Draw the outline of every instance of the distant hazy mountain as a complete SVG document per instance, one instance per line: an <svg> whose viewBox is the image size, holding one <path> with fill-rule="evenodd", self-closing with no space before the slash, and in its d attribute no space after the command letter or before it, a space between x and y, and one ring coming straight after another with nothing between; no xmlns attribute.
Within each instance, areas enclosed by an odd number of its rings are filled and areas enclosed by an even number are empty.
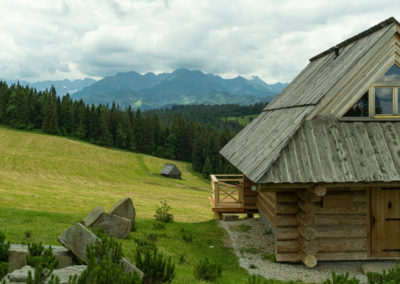
<svg viewBox="0 0 400 284"><path fill-rule="evenodd" d="M239 76L233 79L224 79L219 76L211 74L206 74L198 70L178 69L171 73L164 73L160 74L148 73L142 75L134 71L126 73L119 73L114 76L106 77L74 94L73 98L78 99L82 98L86 103L103 104L110 103L114 101L122 106L132 105L133 107L148 108L158 108L178 104L223 104L227 103L244 104L250 104L263 101L269 101L281 91L288 84L283 84L279 83L271 85L267 84L258 77L254 77L249 80Z"/></svg>
<svg viewBox="0 0 400 284"><path fill-rule="evenodd" d="M46 89L50 89L53 84L56 89L56 93L60 96L64 95L68 93L71 95L82 90L86 87L91 85L97 81L89 78L84 79L78 79L72 81L68 79L52 81L43 81L32 83L25 81L19 81L20 85L24 86L28 85L30 87L35 88L39 91L42 91ZM19 80L7 80L7 83L10 84L17 83Z"/></svg>

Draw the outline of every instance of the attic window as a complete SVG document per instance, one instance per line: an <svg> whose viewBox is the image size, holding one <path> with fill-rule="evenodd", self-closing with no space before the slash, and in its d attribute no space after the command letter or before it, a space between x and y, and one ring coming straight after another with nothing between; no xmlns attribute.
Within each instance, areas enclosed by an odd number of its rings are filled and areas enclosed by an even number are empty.
<svg viewBox="0 0 400 284"><path fill-rule="evenodd" d="M400 118L400 79L400 68L396 63L375 83L369 89L344 115L344 117L367 117L379 119L380 118Z"/></svg>
<svg viewBox="0 0 400 284"><path fill-rule="evenodd" d="M399 116L399 99L400 75L400 67L395 63L381 78L374 86L374 95L375 99L374 101L375 105L374 109L375 111L374 115L376 119L377 118L392 116Z"/></svg>

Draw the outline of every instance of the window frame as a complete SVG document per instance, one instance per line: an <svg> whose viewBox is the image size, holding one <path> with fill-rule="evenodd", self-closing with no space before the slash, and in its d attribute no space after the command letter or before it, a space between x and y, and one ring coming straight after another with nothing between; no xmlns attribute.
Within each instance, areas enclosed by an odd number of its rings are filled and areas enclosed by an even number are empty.
<svg viewBox="0 0 400 284"><path fill-rule="evenodd" d="M400 82L396 81L389 81L385 82L377 82L371 85L369 89L369 117L376 119L388 119L392 118L400 119L399 96ZM375 114L375 103L376 102L375 93L376 88L392 88L392 114ZM384 74L389 71L389 70L393 65L397 65L400 69L400 66L396 61Z"/></svg>

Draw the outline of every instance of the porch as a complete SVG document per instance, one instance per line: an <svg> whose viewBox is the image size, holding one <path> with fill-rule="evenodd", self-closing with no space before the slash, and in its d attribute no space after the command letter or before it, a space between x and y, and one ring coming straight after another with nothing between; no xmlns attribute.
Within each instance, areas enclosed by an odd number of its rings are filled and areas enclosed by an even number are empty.
<svg viewBox="0 0 400 284"><path fill-rule="evenodd" d="M222 219L222 213L246 213L250 216L257 212L256 201L256 192L247 193L251 189L246 190L246 184L245 177L241 174L214 174L210 176L211 182L211 187L210 204L216 220ZM249 200L251 204L247 204Z"/></svg>

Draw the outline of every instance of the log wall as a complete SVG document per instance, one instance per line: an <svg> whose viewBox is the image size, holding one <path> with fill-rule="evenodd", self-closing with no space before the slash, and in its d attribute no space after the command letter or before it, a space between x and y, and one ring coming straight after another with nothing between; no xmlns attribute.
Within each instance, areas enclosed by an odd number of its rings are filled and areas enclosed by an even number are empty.
<svg viewBox="0 0 400 284"><path fill-rule="evenodd" d="M308 266L312 267L320 260L360 260L368 258L367 221L368 208L367 203L367 188L343 188L328 189L324 196L318 196L312 190L302 189L286 189L289 191L277 190L273 192L259 192L257 205L260 214L267 218L274 227L275 235L275 255L278 262L295 262L302 261Z"/></svg>

